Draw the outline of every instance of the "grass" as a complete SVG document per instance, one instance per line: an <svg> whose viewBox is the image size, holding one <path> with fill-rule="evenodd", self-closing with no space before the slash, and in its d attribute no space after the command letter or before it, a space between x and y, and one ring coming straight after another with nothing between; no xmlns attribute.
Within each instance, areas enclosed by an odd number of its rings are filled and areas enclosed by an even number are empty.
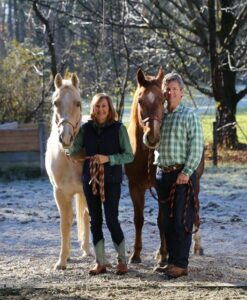
<svg viewBox="0 0 247 300"><path fill-rule="evenodd" d="M239 142L242 143L246 144L247 142L247 113L241 112L236 115L237 127L237 133ZM202 125L204 133L205 143L206 144L211 144L213 140L213 123L215 120L215 116L211 115L202 115L201 118Z"/></svg>
<svg viewBox="0 0 247 300"><path fill-rule="evenodd" d="M212 159L212 152L213 130L213 123L215 120L215 115L201 114L201 121L204 133L205 149L206 150L205 155L206 161L211 163ZM247 160L246 149L233 151L233 150L220 149L218 146L218 161L220 164L239 163L246 164ZM238 112L236 116L237 125L237 133L238 139L241 144L247 144L247 110L243 110ZM127 128L129 124L129 116L124 118L123 121Z"/></svg>
<svg viewBox="0 0 247 300"><path fill-rule="evenodd" d="M215 120L215 116L211 115L202 115L201 120L204 133L205 145L205 155L206 161L212 162L212 157L213 151L212 153L213 130L213 123ZM218 162L221 164L226 164L239 163L246 164L247 160L246 149L240 150L231 150L221 149L219 146L217 150L218 158ZM237 113L236 117L237 125L237 131L238 141L243 144L247 144L247 112L242 111Z"/></svg>

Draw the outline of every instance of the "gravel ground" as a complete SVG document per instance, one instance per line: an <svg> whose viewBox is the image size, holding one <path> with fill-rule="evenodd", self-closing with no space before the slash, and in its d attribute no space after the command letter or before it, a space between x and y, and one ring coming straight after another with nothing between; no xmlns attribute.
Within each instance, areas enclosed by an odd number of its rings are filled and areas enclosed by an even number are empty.
<svg viewBox="0 0 247 300"><path fill-rule="evenodd" d="M111 264L106 274L94 277L88 276L88 270L94 263L94 257L82 258L79 245L76 239L76 223L72 229L72 247L71 260L65 271L54 271L53 267L58 257L60 244L59 229L59 218L56 206L53 199L51 186L47 178L28 180L19 180L8 182L0 182L0 299L144 299L247 299L247 210L246 186L247 172L245 166L212 168L208 166L203 177L200 197L201 205L201 227L202 241L205 254L201 256L190 255L189 276L168 280L164 275L153 272L155 262L154 257L159 244L158 230L156 225L157 203L147 194L145 210L145 223L143 233L143 240L142 263L137 265L129 265L130 271L126 276L116 276L115 271L115 253L106 227L105 229L107 258ZM134 233L133 216L133 210L127 187L126 180L123 184L120 211L120 219L125 234L128 254L131 254Z"/></svg>

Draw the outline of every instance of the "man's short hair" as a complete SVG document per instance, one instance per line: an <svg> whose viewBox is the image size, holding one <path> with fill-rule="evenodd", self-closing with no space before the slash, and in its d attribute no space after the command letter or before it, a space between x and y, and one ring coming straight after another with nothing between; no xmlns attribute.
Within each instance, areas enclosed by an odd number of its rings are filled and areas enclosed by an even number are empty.
<svg viewBox="0 0 247 300"><path fill-rule="evenodd" d="M167 85L172 81L177 81L181 89L185 88L184 87L184 83L182 78L179 74L175 72L171 72L171 73L166 74L162 82L162 89L163 91L166 90Z"/></svg>

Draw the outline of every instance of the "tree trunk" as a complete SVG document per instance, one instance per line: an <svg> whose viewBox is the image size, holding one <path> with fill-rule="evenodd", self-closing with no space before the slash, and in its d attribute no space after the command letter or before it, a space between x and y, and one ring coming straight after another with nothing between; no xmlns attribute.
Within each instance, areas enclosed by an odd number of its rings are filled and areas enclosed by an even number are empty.
<svg viewBox="0 0 247 300"><path fill-rule="evenodd" d="M216 12L216 0L208 0L209 22L209 45L211 69L212 87L214 98L217 103L219 103L217 110L216 117L218 137L218 144L224 148L235 149L238 147L238 143L236 127L236 116L237 97L235 88L236 74L230 70L226 54L219 52L219 48L222 46L229 30L221 33L225 38L223 39L219 39L217 33L217 28L220 27L225 31L227 30L225 24L232 23L232 16L225 13L222 19L216 18L219 16ZM228 46L229 53L233 53L234 43L230 43ZM221 68L223 64L225 68Z"/></svg>
<svg viewBox="0 0 247 300"><path fill-rule="evenodd" d="M45 18L42 14L40 10L38 10L37 3L37 1L34 1L33 4L33 8L37 16L42 23L44 26L45 24L47 39L47 44L49 49L51 61L51 71L54 79L57 73L57 63L55 47L54 45L55 45L54 39L52 31L50 27L49 20Z"/></svg>
<svg viewBox="0 0 247 300"><path fill-rule="evenodd" d="M12 40L13 38L13 27L12 12L12 1L10 0L8 2L8 27L9 39Z"/></svg>
<svg viewBox="0 0 247 300"><path fill-rule="evenodd" d="M238 139L237 137L236 120L235 113L231 111L230 111L228 106L223 106L221 103L217 109L216 120L217 124L218 142L219 145L225 148L232 149L237 149L239 145Z"/></svg>

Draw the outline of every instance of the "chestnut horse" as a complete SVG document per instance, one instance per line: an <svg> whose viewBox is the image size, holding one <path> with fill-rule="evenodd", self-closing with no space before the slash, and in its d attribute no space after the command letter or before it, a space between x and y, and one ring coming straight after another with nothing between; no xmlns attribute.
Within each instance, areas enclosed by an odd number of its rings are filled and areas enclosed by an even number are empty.
<svg viewBox="0 0 247 300"><path fill-rule="evenodd" d="M84 254L90 254L89 241L89 215L81 181L82 163L76 163L67 157L65 150L71 146L75 137L79 130L81 123L81 102L79 90L79 82L78 77L74 74L70 80L63 80L60 74L56 74L54 82L56 89L52 97L53 111L52 126L50 135L47 143L46 160L46 168L50 181L53 186L53 192L60 216L61 246L60 255L55 267L57 269L65 269L70 255L70 234L73 217L72 200L74 195L76 199L76 205L78 238L81 242L81 248Z"/></svg>
<svg viewBox="0 0 247 300"><path fill-rule="evenodd" d="M144 196L146 190L155 187L155 176L156 168L153 164L154 158L154 150L158 144L160 139L160 128L163 116L165 99L161 88L164 75L163 69L160 68L156 77L145 75L141 69L138 70L137 77L138 86L135 93L132 105L131 112L130 122L128 130L130 141L134 155L134 161L125 167L126 172L129 182L129 189L134 208L135 239L134 244L134 251L130 258L130 263L140 263L141 259L140 255L142 248L142 229L144 222L144 209L145 201ZM159 227L160 235L160 248L158 252L159 259L158 263L161 267L166 263L167 257L167 252L165 238L162 228ZM198 232L194 236L195 245L194 248L194 253L198 254L202 254L202 249L200 243L200 236ZM204 160L203 158L197 170L198 187L195 193L197 198L199 193L199 181L204 169ZM143 142L143 137L147 137L150 145L149 149ZM159 224L159 216L158 218L158 226Z"/></svg>

